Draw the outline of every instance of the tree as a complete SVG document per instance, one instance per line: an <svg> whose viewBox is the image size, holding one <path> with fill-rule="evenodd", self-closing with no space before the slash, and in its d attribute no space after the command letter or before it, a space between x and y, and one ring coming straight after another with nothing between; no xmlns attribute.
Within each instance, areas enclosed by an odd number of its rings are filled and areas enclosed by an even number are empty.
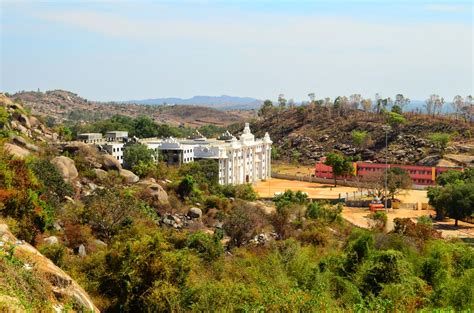
<svg viewBox="0 0 474 313"><path fill-rule="evenodd" d="M406 105L410 103L410 99L404 97L403 94L397 94L395 97L394 105L399 107L401 110L400 115ZM393 109L392 110L393 112Z"/></svg>
<svg viewBox="0 0 474 313"><path fill-rule="evenodd" d="M389 112L388 115L388 123L393 127L398 130L400 125L405 123L406 121L406 120L403 115L393 112Z"/></svg>
<svg viewBox="0 0 474 313"><path fill-rule="evenodd" d="M324 164L332 167L333 176L334 180L334 185L336 188L337 184L337 176L346 175L352 175L354 170L351 160L338 153L336 153L332 152L327 155Z"/></svg>
<svg viewBox="0 0 474 313"><path fill-rule="evenodd" d="M372 100L370 99L365 99L363 100L362 101L362 106L365 112L367 113L371 111L372 107Z"/></svg>
<svg viewBox="0 0 474 313"><path fill-rule="evenodd" d="M462 109L464 105L464 100L462 96L458 95L457 94L454 98L452 103L451 104L452 107L455 112L455 118L457 119L459 113Z"/></svg>
<svg viewBox="0 0 474 313"><path fill-rule="evenodd" d="M352 140L353 144L360 150L364 149L368 144L370 140L370 137L367 131L362 131L354 130L351 132Z"/></svg>
<svg viewBox="0 0 474 313"><path fill-rule="evenodd" d="M264 102L260 108L258 112L258 116L263 117L268 115L274 112L274 107L272 101L267 99Z"/></svg>
<svg viewBox="0 0 474 313"><path fill-rule="evenodd" d="M433 117L436 113L440 114L442 107L444 103L444 98L440 97L439 95L433 94L431 95L430 95L428 99L425 100L425 105L424 105L428 115L433 115Z"/></svg>
<svg viewBox="0 0 474 313"><path fill-rule="evenodd" d="M252 238L259 230L259 226L262 221L262 212L257 208L243 201L236 201L232 210L223 223L223 229L230 238L230 247L235 246L240 247L245 242Z"/></svg>
<svg viewBox="0 0 474 313"><path fill-rule="evenodd" d="M286 106L287 101L284 94L280 94L278 97L279 108L282 109L284 109Z"/></svg>
<svg viewBox="0 0 474 313"><path fill-rule="evenodd" d="M141 162L145 163L154 162L153 151L147 148L147 146L139 143L137 143L126 147L124 150L124 161L125 165L131 168L135 167L137 165Z"/></svg>
<svg viewBox="0 0 474 313"><path fill-rule="evenodd" d="M402 108L398 105L394 105L391 110L391 112L393 112L401 115L402 113Z"/></svg>
<svg viewBox="0 0 474 313"><path fill-rule="evenodd" d="M316 97L314 92L310 93L308 95L310 102L310 104L314 104Z"/></svg>
<svg viewBox="0 0 474 313"><path fill-rule="evenodd" d="M352 108L356 110L358 109L363 99L361 95L359 94L351 94L349 98L349 102Z"/></svg>
<svg viewBox="0 0 474 313"><path fill-rule="evenodd" d="M451 135L447 133L443 133L437 132L438 133L434 133L429 136L430 141L437 147L440 149L440 156L444 156L445 151L451 139Z"/></svg>
<svg viewBox="0 0 474 313"><path fill-rule="evenodd" d="M429 204L432 205L441 216L445 214L449 217L455 219L455 226L458 226L458 220L470 216L474 213L474 183L455 183L453 184L448 184L443 187L430 188L428 192Z"/></svg>
<svg viewBox="0 0 474 313"><path fill-rule="evenodd" d="M124 194L123 195L119 189L96 189L92 195L85 198L85 207L87 210L88 221L93 230L103 239L110 240L115 233L122 227L124 223L129 217L135 205L135 201L132 196Z"/></svg>
<svg viewBox="0 0 474 313"><path fill-rule="evenodd" d="M400 168L394 167L387 170L387 184L388 194L393 200L398 193L402 190L411 188L413 183L408 173L404 170Z"/></svg>
<svg viewBox="0 0 474 313"><path fill-rule="evenodd" d="M195 191L195 185L196 183L193 177L189 175L186 175L180 182L177 187L177 192L183 200L184 199L188 197Z"/></svg>
<svg viewBox="0 0 474 313"><path fill-rule="evenodd" d="M441 173L436 179L436 183L439 185L444 186L448 184L453 184L462 182L464 177L464 173L461 171L452 170L448 170L448 171Z"/></svg>

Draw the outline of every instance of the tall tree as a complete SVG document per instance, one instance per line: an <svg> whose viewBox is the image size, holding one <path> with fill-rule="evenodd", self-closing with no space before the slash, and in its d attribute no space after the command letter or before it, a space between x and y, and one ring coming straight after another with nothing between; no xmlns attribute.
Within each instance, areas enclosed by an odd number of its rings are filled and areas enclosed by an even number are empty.
<svg viewBox="0 0 474 313"><path fill-rule="evenodd" d="M372 107L372 100L370 98L362 100L362 106L365 112L367 113L371 111Z"/></svg>
<svg viewBox="0 0 474 313"><path fill-rule="evenodd" d="M314 104L316 97L314 92L312 92L308 94L308 97L310 101L310 104Z"/></svg>
<svg viewBox="0 0 474 313"><path fill-rule="evenodd" d="M440 97L439 95L433 94L431 95L430 95L428 99L425 100L425 105L424 105L428 115L433 115L433 117L436 113L440 114L442 110L442 108L444 104L444 98Z"/></svg>
<svg viewBox="0 0 474 313"><path fill-rule="evenodd" d="M408 173L404 170L400 168L394 167L387 170L387 184L388 194L393 200L398 193L402 190L408 189L412 187L413 183Z"/></svg>
<svg viewBox="0 0 474 313"><path fill-rule="evenodd" d="M267 99L264 102L260 108L258 112L258 116L263 117L273 113L274 109L274 107L272 101Z"/></svg>
<svg viewBox="0 0 474 313"><path fill-rule="evenodd" d="M403 94L397 94L395 97L394 105L395 105L399 106L402 110L402 111L404 110L406 105L410 103L410 99L406 98L405 98Z"/></svg>
<svg viewBox="0 0 474 313"><path fill-rule="evenodd" d="M286 106L287 101L284 94L279 94L278 99L279 107L280 109L284 109Z"/></svg>
<svg viewBox="0 0 474 313"><path fill-rule="evenodd" d="M452 107L455 113L455 117L457 120L460 110L463 108L464 104L464 100L462 96L458 95L456 95L453 100L451 104Z"/></svg>
<svg viewBox="0 0 474 313"><path fill-rule="evenodd" d="M357 110L359 107L363 99L361 95L359 94L352 94L351 96L350 94L349 101L350 105L352 108Z"/></svg>
<svg viewBox="0 0 474 313"><path fill-rule="evenodd" d="M455 219L455 226L458 226L458 220L471 216L474 212L474 183L455 183L453 184L448 184L443 187L430 188L428 192L429 202L436 210L439 215L445 214L449 217Z"/></svg>
<svg viewBox="0 0 474 313"><path fill-rule="evenodd" d="M352 175L354 170L353 164L349 158L347 158L341 154L337 153L331 152L326 157L324 164L332 167L333 176L334 180L334 185L336 188L337 184L337 176L346 175Z"/></svg>

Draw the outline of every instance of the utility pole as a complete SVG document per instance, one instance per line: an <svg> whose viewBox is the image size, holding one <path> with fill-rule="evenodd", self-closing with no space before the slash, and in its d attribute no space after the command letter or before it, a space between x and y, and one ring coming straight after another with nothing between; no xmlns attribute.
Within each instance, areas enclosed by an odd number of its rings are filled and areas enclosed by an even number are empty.
<svg viewBox="0 0 474 313"><path fill-rule="evenodd" d="M386 213L388 213L387 200L387 195L388 175L388 131L390 130L390 126L386 125L384 125L383 128L385 131L385 145L386 143L385 152L385 184L384 188L385 208Z"/></svg>

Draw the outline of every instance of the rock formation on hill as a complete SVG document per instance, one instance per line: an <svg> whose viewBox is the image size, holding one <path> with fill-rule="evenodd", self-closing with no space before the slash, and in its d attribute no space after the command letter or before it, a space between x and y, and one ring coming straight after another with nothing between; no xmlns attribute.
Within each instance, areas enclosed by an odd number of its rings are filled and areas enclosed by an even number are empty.
<svg viewBox="0 0 474 313"><path fill-rule="evenodd" d="M312 164L330 151L338 151L348 156L360 155L364 161L385 162L385 132L382 126L386 124L385 118L380 114L362 112L358 110L353 110L346 116L334 115L328 107L305 106L296 108L289 108L274 114L268 114L255 121L251 126L257 136L262 135L268 131L274 143L274 147L283 160L308 164ZM388 133L388 158L391 163L436 165L443 158L439 157L439 151L430 141L428 137L431 133L439 132L450 133L453 138L445 153L468 155L474 155L474 141L471 137L474 132L474 125L460 120L455 121L447 117L415 115L405 113L406 122L398 127L393 127ZM365 146L359 147L355 146L350 133L355 130L367 132L370 138ZM455 165L474 166L474 158L451 159L450 164ZM242 125L236 125L235 130L239 129Z"/></svg>

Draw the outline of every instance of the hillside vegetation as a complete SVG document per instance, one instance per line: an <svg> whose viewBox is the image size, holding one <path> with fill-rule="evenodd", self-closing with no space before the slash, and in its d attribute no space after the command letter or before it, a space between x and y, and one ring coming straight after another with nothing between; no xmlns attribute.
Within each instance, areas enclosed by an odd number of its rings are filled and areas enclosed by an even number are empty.
<svg viewBox="0 0 474 313"><path fill-rule="evenodd" d="M0 308L9 311L19 310L44 311L59 302L65 310L85 311L79 300L63 290L64 280L52 281L41 275L42 262L23 254L23 250L34 246L72 278L68 285L79 284L88 294L97 308L105 312L204 312L279 311L332 312L361 311L365 312L435 310L474 310L474 250L457 240L443 240L426 219L417 223L407 219L396 220L394 232L384 232L382 215L374 216L373 230L359 229L345 222L341 216L342 206L321 202L309 202L305 193L288 191L266 203L258 201L251 185L222 186L217 183L218 165L210 160L173 167L141 157L131 169L124 169L114 158L99 152L95 147L76 142L60 143L56 140L59 135L45 126L20 105L1 95L0 103L0 217L11 229L2 233L3 246L0 252ZM13 249L16 238L27 242Z"/></svg>
<svg viewBox="0 0 474 313"><path fill-rule="evenodd" d="M235 110L223 111L203 106L183 105L146 105L127 103L100 102L88 100L68 91L60 90L53 90L44 92L24 91L12 95L11 98L31 110L32 113L47 118L50 125L61 123L65 121L82 122L89 122L111 117L117 115L132 117L147 116L160 123L164 123L173 125L200 126L208 124L212 124L218 126L222 126L237 122L254 116L254 111Z"/></svg>
<svg viewBox="0 0 474 313"><path fill-rule="evenodd" d="M339 151L348 156L356 157L360 159L381 162L385 162L385 136L384 125L392 125L387 134L389 147L388 154L389 162L395 163L436 165L440 162L442 153L469 156L465 159L459 158L461 162L452 161L451 165L469 165L473 160L470 156L474 156L474 124L462 120L444 116L407 113L403 114L400 121L394 120L391 112L383 113L366 112L359 110L348 108L342 112L334 107L314 104L281 109L276 107L263 113L251 126L255 133L261 136L268 130L276 148L273 155L283 160L308 164L312 164L330 151ZM443 152L431 139L431 134L446 133L449 137L449 143ZM357 133L365 134L364 140L358 141L354 138ZM239 124L235 129L241 128Z"/></svg>

